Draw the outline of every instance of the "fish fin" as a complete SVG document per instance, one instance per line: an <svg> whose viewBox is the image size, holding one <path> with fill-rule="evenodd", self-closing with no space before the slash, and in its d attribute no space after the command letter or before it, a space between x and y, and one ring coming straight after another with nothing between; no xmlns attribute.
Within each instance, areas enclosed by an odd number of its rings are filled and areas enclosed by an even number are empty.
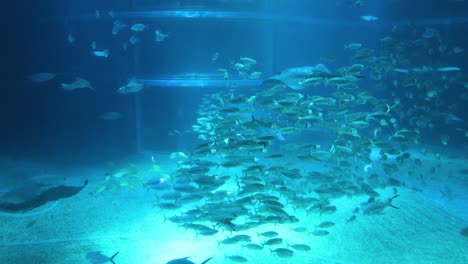
<svg viewBox="0 0 468 264"><path fill-rule="evenodd" d="M327 73L329 74L330 72L329 70L325 65L321 64L317 64L315 67L314 66L312 71L314 72Z"/></svg>
<svg viewBox="0 0 468 264"><path fill-rule="evenodd" d="M115 264L114 260L113 259L118 255L120 251L117 252L109 258L109 261L114 264Z"/></svg>
<svg viewBox="0 0 468 264"><path fill-rule="evenodd" d="M401 195L397 194L395 195L391 198L390 198L388 202L388 206L392 207L396 209L400 209L399 207L395 206L392 204L392 200L400 196Z"/></svg>
<svg viewBox="0 0 468 264"><path fill-rule="evenodd" d="M206 263L212 259L214 258L212 257L211 257L207 259L200 264L205 264Z"/></svg>

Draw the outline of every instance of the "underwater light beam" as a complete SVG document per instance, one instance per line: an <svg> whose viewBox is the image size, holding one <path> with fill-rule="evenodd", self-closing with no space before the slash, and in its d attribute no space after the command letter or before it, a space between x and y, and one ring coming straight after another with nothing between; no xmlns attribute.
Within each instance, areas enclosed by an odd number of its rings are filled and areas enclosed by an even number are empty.
<svg viewBox="0 0 468 264"><path fill-rule="evenodd" d="M139 11L115 12L113 18L118 19L204 19L244 19L264 21L273 21L293 23L299 23L315 25L337 25L353 27L356 26L362 26L362 21L345 19L335 19L318 18L298 16L275 14L270 13L250 12L218 11L196 10L161 10L157 11ZM406 19L391 21L383 21L379 20L377 24L381 26L386 26L410 24L423 25L438 25L461 24L468 24L468 17L442 17L433 19ZM74 20L96 20L95 14L86 14L84 15L67 17L67 19Z"/></svg>
<svg viewBox="0 0 468 264"><path fill-rule="evenodd" d="M242 19L272 21L278 21L300 23L322 25L350 25L350 21L331 19L289 16L274 14L251 12L216 11L194 10L168 10L164 11L140 11L118 12L114 12L114 18L119 19L155 19L153 18L162 19ZM95 14L88 14L75 17L70 17L67 19L91 20L96 19Z"/></svg>
<svg viewBox="0 0 468 264"><path fill-rule="evenodd" d="M225 87L229 83L235 83L238 87L251 86L259 86L262 82L262 80L203 80L192 80L162 79L137 79L146 86L155 87Z"/></svg>

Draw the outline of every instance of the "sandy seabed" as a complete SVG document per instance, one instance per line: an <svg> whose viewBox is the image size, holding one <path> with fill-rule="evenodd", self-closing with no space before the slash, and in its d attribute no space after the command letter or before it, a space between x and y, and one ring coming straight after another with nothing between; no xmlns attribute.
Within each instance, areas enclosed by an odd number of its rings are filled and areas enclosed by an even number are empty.
<svg viewBox="0 0 468 264"><path fill-rule="evenodd" d="M425 264L434 263L468 263L468 238L461 235L459 231L467 225L468 211L462 206L467 204L466 189L464 189L465 196L452 198L442 197L436 189L420 191L405 187L398 188L400 196L393 201L401 209L386 208L381 215L358 215L355 221L347 223L351 211L359 204L367 200L366 196L344 197L332 201L339 210L331 215L306 214L300 211L294 213L301 221L296 224L273 225L268 224L235 234L246 234L252 236L252 243L260 244L265 241L255 233L274 230L285 240L282 245L266 247L258 251L242 248L242 243L231 245L219 245L218 242L232 234L225 232L210 236L197 236L193 230L185 230L168 221L164 222L164 217L178 214L179 210L165 211L155 206L154 192L142 189L111 191L92 196L88 192L100 184L97 176L95 181L91 181L89 188L72 198L61 200L53 209L42 214L25 217L14 217L0 216L0 263L92 263L85 257L89 251L100 251L108 257L119 251L115 263L166 263L172 259L190 256L190 260L198 264L212 256L210 263L233 263L225 255L239 255L248 259L248 263L288 264L297 263L383 264L402 263ZM336 225L329 229L330 235L321 237L295 232L290 228L302 226L311 230L322 221L332 221ZM311 246L311 251L295 251L291 258L282 258L271 253L270 248L286 247L290 244L301 243ZM392 197L392 188L376 190L384 197Z"/></svg>

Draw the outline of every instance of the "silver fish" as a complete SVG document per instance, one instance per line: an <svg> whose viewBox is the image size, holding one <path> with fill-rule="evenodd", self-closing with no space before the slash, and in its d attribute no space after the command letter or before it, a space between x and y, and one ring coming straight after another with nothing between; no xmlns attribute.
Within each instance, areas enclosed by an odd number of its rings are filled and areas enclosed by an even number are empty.
<svg viewBox="0 0 468 264"><path fill-rule="evenodd" d="M93 54L98 57L103 57L107 58L109 55L109 49L106 49L102 51L96 51L98 50L93 51Z"/></svg>
<svg viewBox="0 0 468 264"><path fill-rule="evenodd" d="M437 71L442 72L456 71L460 71L461 69L458 67L452 67L448 66L450 67L441 67L437 68Z"/></svg>
<svg viewBox="0 0 468 264"><path fill-rule="evenodd" d="M175 259L168 262L165 264L195 264L195 263L187 259L190 257L184 257L186 258ZM213 259L211 258L213 257L209 258L202 262L201 264L205 264L206 263L210 260Z"/></svg>
<svg viewBox="0 0 468 264"><path fill-rule="evenodd" d="M375 21L379 20L379 18L375 16L369 15L363 15L359 17L361 18L361 19L365 21Z"/></svg>
<svg viewBox="0 0 468 264"><path fill-rule="evenodd" d="M140 32L146 29L147 27L146 25L140 24L134 24L131 28L132 31Z"/></svg>
<svg viewBox="0 0 468 264"><path fill-rule="evenodd" d="M130 80L127 85L121 87L116 91L119 93L125 94L130 93L135 93L141 91L144 87L144 85L133 78L133 79Z"/></svg>
<svg viewBox="0 0 468 264"><path fill-rule="evenodd" d="M156 30L155 31L155 35L156 35L155 39L157 42L161 42L165 40L165 39L169 37L169 35L162 32L162 31L158 29Z"/></svg>
<svg viewBox="0 0 468 264"><path fill-rule="evenodd" d="M94 89L90 83L90 82L82 78L78 77L76 77L75 81L72 83L66 84L68 83L61 83L61 86L64 90L69 91L75 90L77 89L88 88L94 90Z"/></svg>
<svg viewBox="0 0 468 264"><path fill-rule="evenodd" d="M317 75L330 74L330 72L323 64L319 64L315 66L294 67L284 70L281 74L273 76L266 81L279 81L283 83L291 88L295 90L300 90L308 87L302 83L313 75Z"/></svg>
<svg viewBox="0 0 468 264"><path fill-rule="evenodd" d="M31 81L36 83L45 82L54 79L56 76L56 74L47 72L40 72L42 73L38 73L32 74L26 77Z"/></svg>

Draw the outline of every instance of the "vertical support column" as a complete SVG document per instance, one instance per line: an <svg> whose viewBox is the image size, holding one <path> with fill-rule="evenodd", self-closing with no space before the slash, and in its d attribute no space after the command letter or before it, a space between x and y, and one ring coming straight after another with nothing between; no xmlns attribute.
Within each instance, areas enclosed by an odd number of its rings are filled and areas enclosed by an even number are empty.
<svg viewBox="0 0 468 264"><path fill-rule="evenodd" d="M265 21L260 22L265 24L263 24L263 43L264 47L263 48L265 61L264 62L265 67L263 71L264 78L265 77L274 75L277 70L276 67L276 34L277 29L276 28L276 21L265 20ZM272 12L274 5L273 7L275 1L269 0L263 0L263 12L266 14Z"/></svg>
<svg viewBox="0 0 468 264"><path fill-rule="evenodd" d="M136 93L134 97L134 114L135 112L134 121L135 127L134 131L135 139L135 151L139 154L143 153L144 149L142 137L142 112L141 97L140 93ZM136 76L139 71L140 62L139 57L141 53L139 45L133 46L133 69L132 76ZM130 0L129 3L130 10L135 10L136 6L135 0Z"/></svg>
<svg viewBox="0 0 468 264"><path fill-rule="evenodd" d="M135 149L139 155L146 149L143 145L144 140L142 138L143 134L142 129L142 110L143 112L142 105L141 92L137 92L134 97L135 127L134 134L135 132L135 142L136 144ZM132 76L137 76L140 71L140 59L141 51L139 47L135 46L133 56L133 71Z"/></svg>
<svg viewBox="0 0 468 264"><path fill-rule="evenodd" d="M144 152L144 147L142 141L142 123L141 125L142 119L141 96L140 93L136 93L134 97L135 117L135 140L136 148L135 148L137 153L140 154Z"/></svg>

